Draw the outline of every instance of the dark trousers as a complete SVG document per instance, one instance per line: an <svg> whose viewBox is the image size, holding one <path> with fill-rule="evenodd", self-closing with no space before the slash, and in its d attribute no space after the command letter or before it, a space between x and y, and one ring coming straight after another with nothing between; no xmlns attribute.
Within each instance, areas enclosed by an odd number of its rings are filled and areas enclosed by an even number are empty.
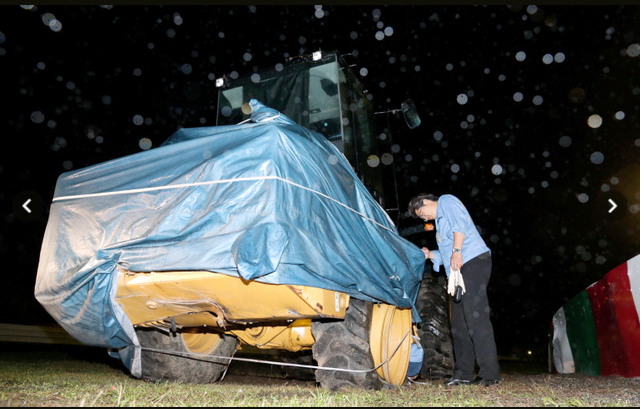
<svg viewBox="0 0 644 409"><path fill-rule="evenodd" d="M487 287L491 273L492 263L490 253L486 252L462 265L461 272L466 290L459 303L452 302L452 313L451 324L455 363L453 378L472 380L476 362L479 368L478 375L484 379L500 379L500 372L493 329L490 319L490 309L487 294Z"/></svg>

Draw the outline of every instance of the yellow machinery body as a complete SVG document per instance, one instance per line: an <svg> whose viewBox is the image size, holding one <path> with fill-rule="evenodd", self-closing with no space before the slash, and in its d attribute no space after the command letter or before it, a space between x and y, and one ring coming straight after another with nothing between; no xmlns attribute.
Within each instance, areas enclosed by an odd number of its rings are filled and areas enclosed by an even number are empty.
<svg viewBox="0 0 644 409"><path fill-rule="evenodd" d="M123 270L119 278L116 299L134 326L169 326L171 322L178 327L205 327L214 328L233 334L244 343L260 348L283 349L294 351L310 348L314 342L310 327L311 319L328 318L344 318L350 297L344 293L312 287L296 285L279 285L256 282L245 282L239 278L219 273L204 271L140 272Z"/></svg>
<svg viewBox="0 0 644 409"><path fill-rule="evenodd" d="M345 293L308 286L267 284L254 281L246 282L237 277L206 271L137 272L122 270L119 277L116 298L133 325L141 327L151 326L168 328L175 326L182 329L184 340L193 352L208 353L217 343L218 337L208 336L208 332L232 334L244 345L265 349L282 349L295 352L311 348L315 342L311 329L312 320L323 318L344 319L351 298ZM411 311L386 304L374 304L370 330L370 348L379 377L394 385L402 385L406 378L412 335Z"/></svg>

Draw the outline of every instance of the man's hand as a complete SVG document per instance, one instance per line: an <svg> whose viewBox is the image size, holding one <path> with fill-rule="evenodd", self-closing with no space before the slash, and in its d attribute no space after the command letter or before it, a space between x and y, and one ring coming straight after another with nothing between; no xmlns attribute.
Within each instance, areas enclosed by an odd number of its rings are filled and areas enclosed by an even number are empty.
<svg viewBox="0 0 644 409"><path fill-rule="evenodd" d="M425 259L433 259L433 255L431 251L425 247L422 247L421 250L425 255Z"/></svg>
<svg viewBox="0 0 644 409"><path fill-rule="evenodd" d="M462 253L458 252L460 253L452 253L451 262L450 267L454 270L460 270L463 265Z"/></svg>

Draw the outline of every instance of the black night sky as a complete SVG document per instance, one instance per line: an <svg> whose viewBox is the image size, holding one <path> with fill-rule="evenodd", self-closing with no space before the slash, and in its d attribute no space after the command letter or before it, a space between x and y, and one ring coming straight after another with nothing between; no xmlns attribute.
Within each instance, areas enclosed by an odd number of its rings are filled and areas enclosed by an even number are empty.
<svg viewBox="0 0 644 409"><path fill-rule="evenodd" d="M144 150L147 137L155 148L178 128L215 125L216 77L245 75L283 63L286 58L319 50L353 54L358 62L356 70L372 95L377 112L398 107L407 97L415 101L423 124L418 129L395 128L392 144L402 213L409 199L418 192L453 193L465 203L493 253L494 266L489 292L499 354L525 357L528 349L545 360L551 317L562 304L613 268L639 254L639 145L639 6L472 5L450 6L313 6L12 6L0 7L0 135L2 142L0 169L2 211L0 236L3 288L0 323L39 324L54 322L32 296L41 244L56 179L62 173ZM431 232L408 237L416 244L435 246ZM33 214L26 214L19 206L30 198ZM401 228L419 222L402 217ZM609 198L619 205L611 214Z"/></svg>

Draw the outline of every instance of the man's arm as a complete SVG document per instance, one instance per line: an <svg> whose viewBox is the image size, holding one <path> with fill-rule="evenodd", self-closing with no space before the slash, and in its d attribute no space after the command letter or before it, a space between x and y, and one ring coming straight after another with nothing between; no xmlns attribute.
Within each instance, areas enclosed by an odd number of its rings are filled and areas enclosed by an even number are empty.
<svg viewBox="0 0 644 409"><path fill-rule="evenodd" d="M465 236L463 233L455 231L454 236L451 261L450 264L453 270L458 270L463 266L462 249Z"/></svg>

